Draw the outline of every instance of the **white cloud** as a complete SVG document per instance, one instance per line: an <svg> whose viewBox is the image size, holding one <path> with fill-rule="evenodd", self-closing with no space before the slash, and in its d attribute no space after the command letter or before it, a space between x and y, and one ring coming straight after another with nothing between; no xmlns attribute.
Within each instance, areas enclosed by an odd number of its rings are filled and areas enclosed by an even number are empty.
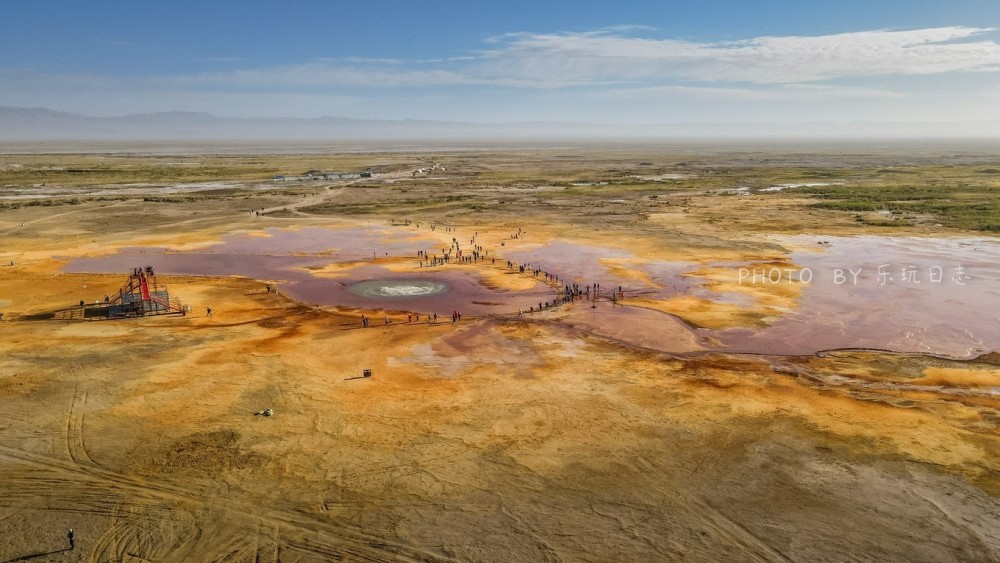
<svg viewBox="0 0 1000 563"><path fill-rule="evenodd" d="M751 88L727 86L666 85L603 90L596 94L601 97L628 99L655 99L737 101L807 101L849 99L881 99L904 98L905 94L893 91L868 88L811 84L790 84L784 85Z"/></svg>
<svg viewBox="0 0 1000 563"><path fill-rule="evenodd" d="M962 41L991 32L992 28L942 27L907 31L881 30L820 36L761 37L742 41L703 43L672 39L645 39L607 32L548 34L514 34L497 39L503 46L483 53L486 62L470 70L478 75L520 79L524 81L541 80L542 84L623 81L680 80L741 82L763 84L798 83L850 77L897 75L921 75L951 72L1000 71L1000 44L990 40Z"/></svg>
<svg viewBox="0 0 1000 563"><path fill-rule="evenodd" d="M376 87L389 88L450 85L481 83L485 81L443 69L411 70L388 68L381 61L373 66L344 65L333 62L318 61L305 64L261 69L251 69L172 76L157 77L151 80L165 86L205 87L282 88L345 87Z"/></svg>
<svg viewBox="0 0 1000 563"><path fill-rule="evenodd" d="M654 32L642 27L618 27L578 33L517 33L494 37L479 52L460 52L438 59L414 60L386 58L338 57L257 69L243 61L220 59L225 70L177 75L62 74L0 68L0 105L39 105L97 114L184 109L232 115L385 115L473 119L555 119L584 121L709 120L745 118L793 120L836 119L902 119L998 117L994 72L1000 69L1000 46L989 28L945 27L905 31L880 30L819 36L761 37L737 41L713 42L647 38Z"/></svg>
<svg viewBox="0 0 1000 563"><path fill-rule="evenodd" d="M782 91L794 96L804 94L811 99L824 98L850 98L871 99L875 98L888 99L906 98L909 94L891 90L872 88L848 86L840 86L813 84L788 84L782 86Z"/></svg>
<svg viewBox="0 0 1000 563"><path fill-rule="evenodd" d="M345 58L317 59L307 63L267 68L253 68L152 78L149 83L163 87L292 89L297 88L393 88L485 85L523 89L550 89L617 85L627 89L679 88L699 83L741 83L764 86L813 83L849 78L938 74L954 72L976 73L1000 71L1000 44L980 37L993 30L988 28L946 27L904 31L881 30L810 37L806 36L763 37L731 42L697 42L674 39L651 39L627 35L648 29L640 26L622 26L586 32L549 34L512 33L489 39L496 47L468 56L428 60ZM837 97L885 97L893 94L876 89L839 87L832 90L816 89L813 93ZM743 97L757 96L752 91Z"/></svg>

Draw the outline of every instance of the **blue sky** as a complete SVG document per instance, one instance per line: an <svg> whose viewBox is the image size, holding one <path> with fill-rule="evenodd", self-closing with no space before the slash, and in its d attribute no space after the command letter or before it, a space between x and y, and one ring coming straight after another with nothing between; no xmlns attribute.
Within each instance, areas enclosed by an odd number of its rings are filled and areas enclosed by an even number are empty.
<svg viewBox="0 0 1000 563"><path fill-rule="evenodd" d="M188 1L154 2L8 0L2 9L4 24L0 39L0 105L42 107L105 116L162 111L203 111L224 116L331 116L482 121L560 121L617 123L874 121L956 121L1000 118L1000 8L1000 1L815 1L561 2L481 2Z"/></svg>

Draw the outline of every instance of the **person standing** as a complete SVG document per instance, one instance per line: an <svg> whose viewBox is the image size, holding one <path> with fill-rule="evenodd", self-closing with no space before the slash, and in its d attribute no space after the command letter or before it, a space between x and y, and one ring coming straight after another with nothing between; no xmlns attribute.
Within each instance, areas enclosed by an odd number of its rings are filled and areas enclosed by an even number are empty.
<svg viewBox="0 0 1000 563"><path fill-rule="evenodd" d="M209 307L207 307L207 311L206 315L207 317L211 317L212 315L212 309Z"/></svg>
<svg viewBox="0 0 1000 563"><path fill-rule="evenodd" d="M67 536L68 541L69 545L69 549L72 550L75 548L75 535L74 531L71 527L68 531Z"/></svg>

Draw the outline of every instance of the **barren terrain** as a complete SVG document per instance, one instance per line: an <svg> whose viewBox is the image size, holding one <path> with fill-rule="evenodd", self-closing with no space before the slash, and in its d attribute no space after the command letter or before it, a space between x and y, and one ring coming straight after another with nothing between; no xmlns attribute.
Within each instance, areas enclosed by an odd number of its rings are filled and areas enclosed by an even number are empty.
<svg viewBox="0 0 1000 563"><path fill-rule="evenodd" d="M997 222L1000 158L988 149L743 149L632 147L406 152L103 152L10 151L0 155L0 428L0 560L117 561L563 561L1000 561L1000 282ZM148 265L191 310L186 316L82 321L76 306L116 292L133 268ZM854 289L819 280L852 258L895 267L943 268L947 279L882 294L872 271ZM437 279L453 288L445 297L370 302L345 290L360 279ZM297 179L310 169L373 173L371 179ZM739 268L779 269L779 282L743 283ZM602 288L559 304L566 284ZM453 246L485 252L483 260L459 264ZM441 256L448 249L453 260L431 267L417 252ZM77 549L64 552L66 528L76 530ZM808 264L817 282L801 281Z"/></svg>

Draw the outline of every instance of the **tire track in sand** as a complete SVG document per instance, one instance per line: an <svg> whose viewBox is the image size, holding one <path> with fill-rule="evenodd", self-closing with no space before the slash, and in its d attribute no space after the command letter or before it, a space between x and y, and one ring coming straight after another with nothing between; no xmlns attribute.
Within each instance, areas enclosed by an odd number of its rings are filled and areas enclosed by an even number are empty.
<svg viewBox="0 0 1000 563"><path fill-rule="evenodd" d="M183 507L211 515L211 519L194 517L192 525L199 530L197 539L183 542L183 553L196 558L206 551L232 553L229 542L200 541L217 534L201 530L205 525L220 526L212 532L248 538L258 526L278 526L282 533L278 544L291 550L326 560L395 561L447 561L452 559L440 554L386 538L345 523L320 520L305 511L286 511L255 503L243 507L234 501L220 505L209 493L163 481L151 483L119 474L96 465L74 447L75 454L83 462L70 461L0 444L0 458L28 464L54 472L69 481L85 481L84 491L98 484L130 500L123 505L141 507L165 502L170 506L153 512L149 517L160 521L177 519L164 516ZM124 553L138 547L122 539L132 525L125 525L111 530L102 538L100 560L119 560L126 556L136 557L135 553ZM63 498L69 505L75 499ZM77 404L84 405L83 394ZM76 423L67 425L76 428ZM137 520L134 516L126 520Z"/></svg>
<svg viewBox="0 0 1000 563"><path fill-rule="evenodd" d="M82 392L76 386L71 402L66 427L66 448L71 460L79 466L99 466L92 458L87 450L83 430L84 419L88 394L87 390ZM78 370L74 369L75 376Z"/></svg>

